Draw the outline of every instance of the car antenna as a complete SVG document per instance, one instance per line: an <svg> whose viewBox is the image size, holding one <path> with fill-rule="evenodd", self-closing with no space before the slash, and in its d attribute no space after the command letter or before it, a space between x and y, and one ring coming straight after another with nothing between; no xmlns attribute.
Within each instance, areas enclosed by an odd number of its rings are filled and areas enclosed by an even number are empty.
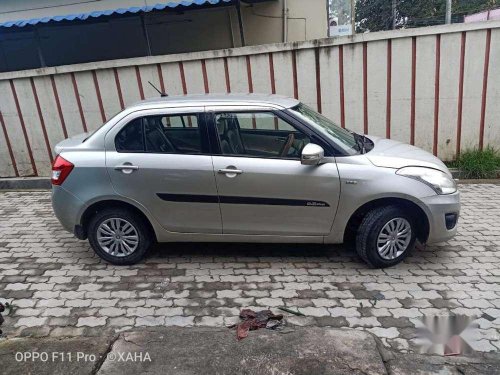
<svg viewBox="0 0 500 375"><path fill-rule="evenodd" d="M164 92L161 91L149 81L147 82L159 93L161 97L168 97L168 94Z"/></svg>

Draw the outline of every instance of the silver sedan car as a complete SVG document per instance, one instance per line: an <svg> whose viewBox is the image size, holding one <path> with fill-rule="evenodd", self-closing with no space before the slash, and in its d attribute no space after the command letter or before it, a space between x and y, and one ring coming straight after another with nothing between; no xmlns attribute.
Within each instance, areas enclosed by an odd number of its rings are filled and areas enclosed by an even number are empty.
<svg viewBox="0 0 500 375"><path fill-rule="evenodd" d="M333 244L352 242L361 258L374 267L393 266L407 257L418 241L423 244L448 240L455 235L460 208L459 193L448 169L438 158L418 148L392 140L358 134L340 127L297 100L273 95L245 95L210 95L171 97L143 101L124 110L91 134L83 134L62 141L56 147L57 156L52 169L52 198L54 211L63 227L80 239L88 239L96 254L114 264L132 264L141 260L154 242L264 242Z"/></svg>

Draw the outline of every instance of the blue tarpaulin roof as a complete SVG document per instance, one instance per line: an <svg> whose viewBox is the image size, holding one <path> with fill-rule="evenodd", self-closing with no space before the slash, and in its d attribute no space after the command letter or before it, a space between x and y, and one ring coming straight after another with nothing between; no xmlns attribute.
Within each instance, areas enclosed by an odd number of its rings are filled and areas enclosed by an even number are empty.
<svg viewBox="0 0 500 375"><path fill-rule="evenodd" d="M184 0L180 2L174 2L162 3L150 6L133 7L96 11L85 13L51 16L46 17L11 21L0 23L0 27L12 27L14 26L21 27L29 25L35 25L41 23L47 23L53 21L63 21L86 20L91 18L95 18L103 16L109 16L117 14L121 15L129 13L149 12L157 10L163 10L169 8L173 9L178 8L194 6L215 5L222 3L230 3L234 0Z"/></svg>

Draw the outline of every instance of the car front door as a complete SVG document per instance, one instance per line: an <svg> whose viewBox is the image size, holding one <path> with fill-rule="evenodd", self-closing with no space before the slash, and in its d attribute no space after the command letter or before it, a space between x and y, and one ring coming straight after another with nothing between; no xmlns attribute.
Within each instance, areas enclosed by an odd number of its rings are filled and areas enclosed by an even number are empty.
<svg viewBox="0 0 500 375"><path fill-rule="evenodd" d="M106 136L106 166L116 192L145 206L164 228L172 232L221 234L222 230L221 216L218 203L216 185L211 156L208 151L208 143L203 108L189 108L184 109L156 110L134 112L114 127Z"/></svg>
<svg viewBox="0 0 500 375"><path fill-rule="evenodd" d="M285 120L272 110L221 107L210 109L212 142L217 144L219 154L213 157L223 225L223 234L279 235L288 236L320 236L329 234L336 212L340 191L338 170L333 158L328 162L318 166L301 165L300 158L302 148L311 141L310 136Z"/></svg>

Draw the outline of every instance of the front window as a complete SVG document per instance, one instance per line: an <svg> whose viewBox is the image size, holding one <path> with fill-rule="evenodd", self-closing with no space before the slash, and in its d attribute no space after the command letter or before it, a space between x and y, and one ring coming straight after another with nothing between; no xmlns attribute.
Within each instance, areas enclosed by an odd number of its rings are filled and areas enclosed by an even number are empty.
<svg viewBox="0 0 500 375"><path fill-rule="evenodd" d="M360 153L359 143L356 139L356 134L340 127L324 116L305 105L302 103L290 109L295 115L312 126L333 141L338 148L339 148L345 153L349 155L355 155Z"/></svg>
<svg viewBox="0 0 500 375"><path fill-rule="evenodd" d="M232 155L265 158L276 158L299 159L303 148L310 141L309 137L271 112L226 112L216 114L215 118L221 149L223 155Z"/></svg>

